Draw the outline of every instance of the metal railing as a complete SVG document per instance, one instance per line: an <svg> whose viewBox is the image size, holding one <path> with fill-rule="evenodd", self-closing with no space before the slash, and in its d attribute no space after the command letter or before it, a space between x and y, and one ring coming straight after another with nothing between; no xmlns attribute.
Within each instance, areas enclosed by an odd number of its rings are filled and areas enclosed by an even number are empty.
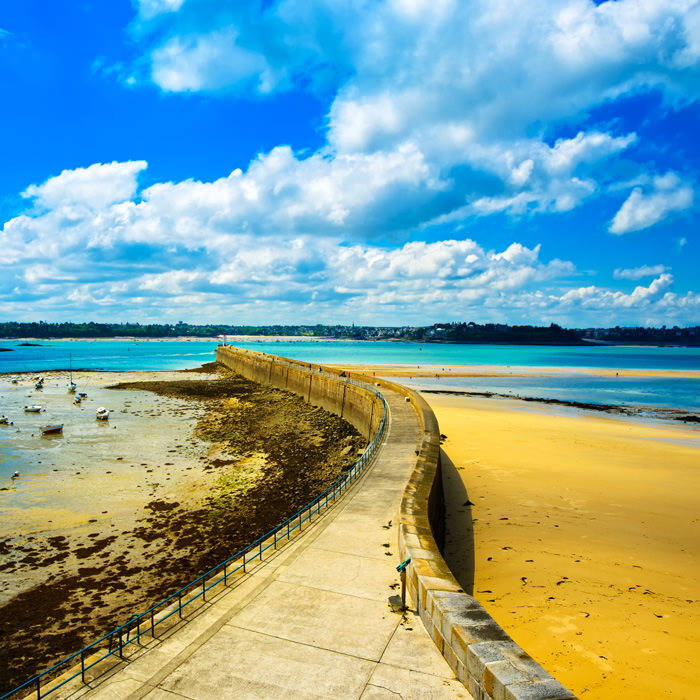
<svg viewBox="0 0 700 700"><path fill-rule="evenodd" d="M205 602L208 591L220 584L227 585L230 576L246 574L246 567L255 561L261 562L264 553L271 549L277 549L280 544L289 541L293 533L302 529L303 524L335 502L373 459L386 433L388 420L388 407L385 399L379 391L363 382L353 379L352 383L362 386L381 400L384 414L373 439L362 455L342 477L291 517L232 556L166 598L156 603L143 613L134 615L109 633L0 697L3 700L14 697L19 693L35 691L37 700L43 698L78 677L86 684L86 672L101 662L115 655L123 660L125 647L134 643L141 646L141 638L149 634L155 640L157 627L176 615L181 619L185 608L200 599ZM44 682L53 683L49 688L42 687ZM66 669L63 675L59 675L61 668ZM338 375L328 375L338 379Z"/></svg>

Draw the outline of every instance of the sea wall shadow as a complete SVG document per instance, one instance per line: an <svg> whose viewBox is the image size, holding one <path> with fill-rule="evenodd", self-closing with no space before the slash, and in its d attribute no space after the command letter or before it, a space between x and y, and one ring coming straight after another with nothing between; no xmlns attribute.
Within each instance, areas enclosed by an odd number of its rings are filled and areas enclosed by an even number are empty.
<svg viewBox="0 0 700 700"><path fill-rule="evenodd" d="M460 473L444 449L441 449L441 456L442 476L445 504L445 540L442 554L446 563L465 592L472 596L474 587L475 563L474 538L472 515L472 504Z"/></svg>

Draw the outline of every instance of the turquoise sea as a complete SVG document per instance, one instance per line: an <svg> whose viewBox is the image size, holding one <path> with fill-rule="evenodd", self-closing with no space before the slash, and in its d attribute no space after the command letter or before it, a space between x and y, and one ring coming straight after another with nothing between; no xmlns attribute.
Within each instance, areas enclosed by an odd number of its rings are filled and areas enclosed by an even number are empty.
<svg viewBox="0 0 700 700"><path fill-rule="evenodd" d="M314 363L391 365L483 366L488 365L504 368L518 366L538 368L571 367L619 370L667 370L700 371L700 348L606 346L574 347L419 344L396 342L328 341L271 341L239 342L238 346ZM0 352L0 373L29 372L34 373L54 369L146 370L183 369L195 367L215 359L217 340L73 340L37 341L40 347L19 345L20 341L3 340L0 346L12 352ZM603 377L592 374L558 376L545 374L528 377L449 378L449 387L462 390L487 391L539 398L550 398L571 401L671 408L695 412L700 410L700 379L682 379L651 377ZM410 386L429 388L448 388L446 380L412 378Z"/></svg>

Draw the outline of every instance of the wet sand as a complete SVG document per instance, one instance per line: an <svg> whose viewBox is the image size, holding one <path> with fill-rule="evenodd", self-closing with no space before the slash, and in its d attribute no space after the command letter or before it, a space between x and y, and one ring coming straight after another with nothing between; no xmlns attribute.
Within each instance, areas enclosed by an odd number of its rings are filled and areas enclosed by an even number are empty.
<svg viewBox="0 0 700 700"><path fill-rule="evenodd" d="M561 411L549 406L499 398L490 399L425 393L444 433L445 481L448 510L446 560L458 578L520 645L581 698L691 698L698 693L697 666L700 648L700 429L656 421L641 422L588 411Z"/></svg>
<svg viewBox="0 0 700 700"><path fill-rule="evenodd" d="M2 410L14 424L0 427L4 458L0 466L0 536L16 532L26 536L86 526L90 523L132 518L132 511L154 497L183 499L202 488L201 477L193 474L193 465L206 456L208 445L193 434L191 427L203 416L204 405L200 402L156 395L148 391L134 391L126 395L107 389L111 385L145 378L162 381L174 381L185 378L214 379L215 373L148 372L72 372L79 391L88 395L78 406L67 389L68 372L44 372L44 389L35 390L32 376L24 374L3 375L0 379ZM62 435L42 436L39 427L48 424L64 424ZM96 421L96 409L103 406L110 410L109 421ZM24 404L42 406L41 414L24 413ZM7 581L0 582L0 603L5 602ZM10 477L16 469L21 473L19 479Z"/></svg>
<svg viewBox="0 0 700 700"><path fill-rule="evenodd" d="M623 369L616 370L605 368L571 367L551 367L472 365L468 366L408 365L352 365L330 365L331 366L388 378L433 377L498 377L511 376L516 377L580 374L600 376L641 377L691 378L700 379L700 371L683 370Z"/></svg>

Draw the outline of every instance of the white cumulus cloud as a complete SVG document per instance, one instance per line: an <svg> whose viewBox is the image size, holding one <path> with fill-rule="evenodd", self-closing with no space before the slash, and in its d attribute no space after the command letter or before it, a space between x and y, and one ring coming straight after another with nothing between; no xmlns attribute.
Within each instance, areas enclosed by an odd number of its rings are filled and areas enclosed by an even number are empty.
<svg viewBox="0 0 700 700"><path fill-rule="evenodd" d="M362 191L367 172L362 159L387 160L410 149L430 172L432 197L422 197L423 225L506 212L512 216L567 212L610 191L612 175L606 164L639 142L636 133L614 133L613 127L581 129L575 136L547 140L546 125L581 118L593 107L638 90L663 89L670 104L683 104L700 96L700 3L696 0L620 0L596 4L588 0L544 0L534 3L511 0L487 0L424 2L420 0L381 0L371 3L340 3L329 0L281 0L275 3L212 4L206 0L142 0L133 34L147 53L150 80L166 92L228 92L247 95L294 89L318 90L328 96L327 145L318 152L329 174L314 181L319 208L327 208L330 197L340 201L327 218L334 224L352 225L356 220L348 191ZM628 206L610 227L616 234L640 225ZM337 191L338 176L356 158L357 172L343 178L343 191ZM303 202L285 212L299 221L310 205ZM289 158L290 173L279 172L280 180L293 181L300 167ZM666 212L683 205L666 194ZM405 200L417 196L411 186L403 194ZM664 210L658 197L650 209Z"/></svg>
<svg viewBox="0 0 700 700"><path fill-rule="evenodd" d="M587 309L594 309L612 311L617 308L627 309L633 307L639 310L664 297L673 285L673 275L664 273L650 283L647 287L637 286L630 294L592 286L582 287L568 291L561 298L562 303L572 305L579 305Z"/></svg>
<svg viewBox="0 0 700 700"><path fill-rule="evenodd" d="M662 265L645 265L640 267L624 269L620 268L614 270L614 279L622 279L637 280L646 277L652 276L653 277L658 276L669 271L669 267Z"/></svg>
<svg viewBox="0 0 700 700"><path fill-rule="evenodd" d="M25 190L23 196L34 199L41 206L49 208L83 206L93 209L100 209L114 203L130 199L135 194L137 187L137 174L147 166L146 161L131 161L122 163L94 164L86 168L79 168L72 170L64 170L60 175L50 178L41 185L32 185Z"/></svg>
<svg viewBox="0 0 700 700"><path fill-rule="evenodd" d="M645 193L642 188L636 186L613 219L609 226L609 232L616 234L623 234L644 229L659 223L675 212L680 212L688 209L693 205L694 195L693 187L684 181L674 172L668 172L665 176L654 177L650 192Z"/></svg>

